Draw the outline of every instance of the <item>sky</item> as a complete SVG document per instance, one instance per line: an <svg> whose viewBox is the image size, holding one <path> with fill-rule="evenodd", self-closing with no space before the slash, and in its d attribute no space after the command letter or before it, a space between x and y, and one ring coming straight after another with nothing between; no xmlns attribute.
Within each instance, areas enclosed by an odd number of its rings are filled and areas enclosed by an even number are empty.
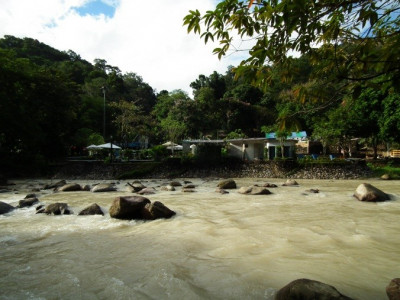
<svg viewBox="0 0 400 300"><path fill-rule="evenodd" d="M209 75L214 71L224 75L230 65L237 66L243 57L243 52L230 55L220 60L211 52L218 44L209 44L205 45L198 35L192 33L188 34L186 29L183 25L183 18L191 10L198 9L201 13L214 8L217 0L154 0L150 1L128 0L0 0L0 37L11 35L21 38L27 37L35 39L61 51L71 50L78 54L84 59L92 63L97 58L106 60L108 64L119 68L123 74L130 72L136 73L157 92L164 90L172 91L176 89L182 89L192 96L192 90L189 84L197 79L200 74Z"/></svg>

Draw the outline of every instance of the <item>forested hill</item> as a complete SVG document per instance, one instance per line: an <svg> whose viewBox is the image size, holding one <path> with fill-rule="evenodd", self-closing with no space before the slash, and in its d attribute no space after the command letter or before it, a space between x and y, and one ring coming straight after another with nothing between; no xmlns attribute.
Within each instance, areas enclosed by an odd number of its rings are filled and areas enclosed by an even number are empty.
<svg viewBox="0 0 400 300"><path fill-rule="evenodd" d="M97 59L91 64L72 51L62 52L36 40L29 38L22 39L11 36L4 36L0 41L0 155L2 165L14 162L26 164L36 161L47 161L63 157L69 154L71 146L80 147L86 146L90 143L97 143L109 139L111 135L118 135L113 120L116 108L112 109L112 104L122 100L134 101L144 114L149 114L156 103L156 96L153 88L143 81L141 77L134 73L121 74L118 67L108 65L105 60ZM104 97L108 101L104 106Z"/></svg>
<svg viewBox="0 0 400 300"><path fill-rule="evenodd" d="M71 51L67 53L62 52L36 40L35 39L27 38L20 39L12 36L6 36L0 40L0 48L8 50L13 50L18 58L28 58L33 62L39 65L51 65L56 62L69 61L73 57L77 60L79 60L89 66L90 66L90 63L79 58L80 57Z"/></svg>

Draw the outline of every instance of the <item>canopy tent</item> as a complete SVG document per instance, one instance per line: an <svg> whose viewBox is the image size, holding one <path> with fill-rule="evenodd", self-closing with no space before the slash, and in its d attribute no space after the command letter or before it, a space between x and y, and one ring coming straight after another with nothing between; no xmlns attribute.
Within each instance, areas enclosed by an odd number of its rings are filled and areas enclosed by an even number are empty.
<svg viewBox="0 0 400 300"><path fill-rule="evenodd" d="M107 144L104 144L96 146L96 148L105 149L120 149L122 148L118 146L110 143L105 143Z"/></svg>
<svg viewBox="0 0 400 300"><path fill-rule="evenodd" d="M169 141L161 145L164 146L169 147L176 146L178 145L172 142L173 141Z"/></svg>
<svg viewBox="0 0 400 300"><path fill-rule="evenodd" d="M169 141L161 145L164 146L169 150L182 150L183 148L183 146L181 145L179 145L171 141Z"/></svg>
<svg viewBox="0 0 400 300"><path fill-rule="evenodd" d="M181 145L174 145L176 146L171 146L167 147L167 149L172 150L183 150L183 146Z"/></svg>
<svg viewBox="0 0 400 300"><path fill-rule="evenodd" d="M87 147L85 148L88 149L98 149L98 146L93 144Z"/></svg>

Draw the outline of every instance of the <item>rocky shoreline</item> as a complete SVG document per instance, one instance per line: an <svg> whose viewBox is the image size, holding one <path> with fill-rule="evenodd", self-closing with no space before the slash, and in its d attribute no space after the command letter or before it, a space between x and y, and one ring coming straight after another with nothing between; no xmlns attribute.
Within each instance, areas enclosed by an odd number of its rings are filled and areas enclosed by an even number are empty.
<svg viewBox="0 0 400 300"><path fill-rule="evenodd" d="M52 173L50 177L54 179L101 179L105 180L121 178L122 175L125 179L144 178L172 178L176 177L187 178L204 178L208 177L221 178L282 178L305 179L358 179L371 177L373 174L364 161L346 164L318 164L300 165L292 161L276 162L278 161L264 161L266 162L248 163L236 163L216 165L209 164L205 165L186 165L167 163L155 163L151 170L141 171L148 167L143 163L125 163L105 164L102 162L70 162L56 168Z"/></svg>

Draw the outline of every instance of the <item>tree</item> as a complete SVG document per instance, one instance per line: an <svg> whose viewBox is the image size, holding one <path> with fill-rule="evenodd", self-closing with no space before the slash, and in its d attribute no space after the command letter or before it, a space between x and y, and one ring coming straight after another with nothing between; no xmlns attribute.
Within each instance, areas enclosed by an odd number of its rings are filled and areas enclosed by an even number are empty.
<svg viewBox="0 0 400 300"><path fill-rule="evenodd" d="M205 42L218 40L220 46L214 49L219 58L238 50L234 45L234 37L254 40L249 51L249 57L243 60L236 70L236 75L246 77L259 86L268 86L271 78L271 64L290 70L293 51L308 55L315 66L321 65L325 66L317 71L324 76L323 81L338 80L346 80L348 89L357 95L361 83L375 78L382 84L381 89L392 87L399 89L400 75L400 32L399 27L400 23L399 4L397 0L376 1L364 0L332 0L316 1L270 0L223 0L218 3L215 9L202 14L197 10L191 10L183 20L189 32L199 33Z"/></svg>
<svg viewBox="0 0 400 300"><path fill-rule="evenodd" d="M135 101L136 105L140 106L144 111L146 113L150 113L156 103L156 96L152 87L148 84L143 81L142 77L134 73L128 73L122 76L123 82L123 92L121 92L122 99L126 99L131 101Z"/></svg>
<svg viewBox="0 0 400 300"><path fill-rule="evenodd" d="M186 128L185 124L173 119L170 115L168 117L162 120L161 122L161 126L166 135L171 142L176 143L180 137L185 133ZM173 147L172 148L172 152L174 152Z"/></svg>
<svg viewBox="0 0 400 300"><path fill-rule="evenodd" d="M117 126L119 135L121 140L125 143L135 140L139 136L146 136L150 135L153 122L149 116L143 113L141 107L136 105L135 103L124 100L120 100L119 102L114 102L109 105L115 109L114 118L114 122Z"/></svg>

